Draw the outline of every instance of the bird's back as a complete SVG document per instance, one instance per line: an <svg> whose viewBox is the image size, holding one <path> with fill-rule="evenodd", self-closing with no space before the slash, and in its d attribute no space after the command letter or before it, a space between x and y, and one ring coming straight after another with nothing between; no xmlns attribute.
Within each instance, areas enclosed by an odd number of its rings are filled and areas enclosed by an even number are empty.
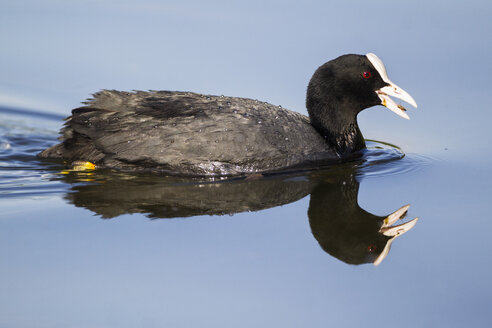
<svg viewBox="0 0 492 328"><path fill-rule="evenodd" d="M61 157L72 161L79 160L90 161L102 167L109 167L127 170L149 170L190 175L233 175L247 173L278 171L338 158L312 126L306 116L266 103L251 99L220 96L209 96L188 92L150 91L125 92L104 90L97 93L81 107L73 110L63 130L62 143L41 153L40 157Z"/></svg>

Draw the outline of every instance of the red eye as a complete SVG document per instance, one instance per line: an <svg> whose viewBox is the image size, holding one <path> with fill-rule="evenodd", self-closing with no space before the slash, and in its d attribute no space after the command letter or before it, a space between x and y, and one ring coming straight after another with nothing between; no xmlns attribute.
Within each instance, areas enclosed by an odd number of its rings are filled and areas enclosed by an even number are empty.
<svg viewBox="0 0 492 328"><path fill-rule="evenodd" d="M372 253L376 251L377 247L374 245L372 244L367 247L367 248L370 253Z"/></svg>
<svg viewBox="0 0 492 328"><path fill-rule="evenodd" d="M363 77L367 79L371 77L373 75L369 72L367 71L362 73Z"/></svg>

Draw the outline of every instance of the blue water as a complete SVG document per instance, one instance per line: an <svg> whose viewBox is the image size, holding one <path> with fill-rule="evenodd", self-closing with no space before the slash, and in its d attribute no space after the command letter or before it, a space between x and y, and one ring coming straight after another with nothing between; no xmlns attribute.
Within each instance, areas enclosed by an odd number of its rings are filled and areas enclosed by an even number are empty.
<svg viewBox="0 0 492 328"><path fill-rule="evenodd" d="M492 7L487 1L413 2L402 3L364 2L340 4L313 1L303 2L224 3L187 1L173 4L149 1L85 1L63 4L53 1L0 2L0 112L0 327L363 327L490 327L492 253L490 203L492 192L489 99L492 72L490 38ZM314 69L325 61L347 52L361 53L374 52L385 62L390 78L414 97L420 108L408 111L411 121L403 120L381 106L359 114L359 125L370 146L362 160L327 169L253 180L202 181L105 171L72 172L62 163L37 160L34 154L56 142L63 120L81 101L100 88L181 90L257 98L304 113L305 87ZM418 216L415 226L393 240L389 251L377 266L373 264L390 240L379 231L384 218L409 203L409 209L395 225L408 224Z"/></svg>

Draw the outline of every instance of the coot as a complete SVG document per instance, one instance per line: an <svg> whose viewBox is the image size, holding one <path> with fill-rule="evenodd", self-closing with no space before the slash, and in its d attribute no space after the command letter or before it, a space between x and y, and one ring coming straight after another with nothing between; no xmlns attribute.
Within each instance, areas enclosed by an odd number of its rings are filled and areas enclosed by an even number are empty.
<svg viewBox="0 0 492 328"><path fill-rule="evenodd" d="M366 145L357 123L357 114L365 108L382 104L397 114L408 119L405 108L395 103L389 96L396 97L416 107L414 99L407 93L389 80L384 64L375 54L363 55L350 54L341 56L322 65L315 72L308 85L306 102L309 118L298 113L260 101L246 98L204 95L190 92L148 91L125 92L112 90L103 90L97 93L81 107L73 110L61 132L60 143L41 152L39 158L60 158L69 163L82 161L93 163L96 168L112 168L129 171L153 171L168 174L199 176L222 176L277 172L294 169L301 169L339 162L358 155Z"/></svg>

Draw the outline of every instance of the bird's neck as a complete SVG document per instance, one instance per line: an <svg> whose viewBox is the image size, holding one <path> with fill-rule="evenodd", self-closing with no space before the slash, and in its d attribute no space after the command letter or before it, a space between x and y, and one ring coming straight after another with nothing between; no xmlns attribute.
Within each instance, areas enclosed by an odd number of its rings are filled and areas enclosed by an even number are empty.
<svg viewBox="0 0 492 328"><path fill-rule="evenodd" d="M335 148L337 152L340 156L345 157L350 155L365 148L365 142L357 123L357 113L349 110L344 111L343 108L352 104L340 102L321 101L318 99L308 97L307 102L307 107L311 122L313 126L325 139L329 146Z"/></svg>

